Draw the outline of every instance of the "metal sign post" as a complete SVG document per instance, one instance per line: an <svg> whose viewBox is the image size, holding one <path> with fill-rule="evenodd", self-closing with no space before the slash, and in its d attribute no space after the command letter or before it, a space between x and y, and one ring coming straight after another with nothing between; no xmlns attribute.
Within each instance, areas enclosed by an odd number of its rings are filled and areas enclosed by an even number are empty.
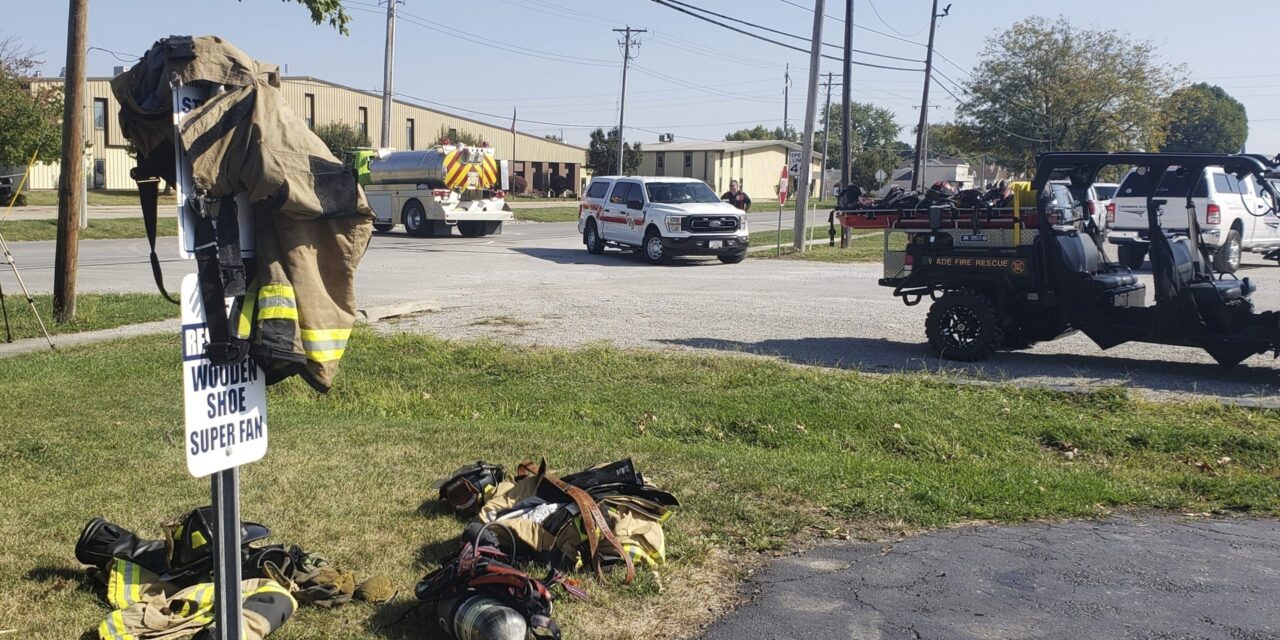
<svg viewBox="0 0 1280 640"><path fill-rule="evenodd" d="M209 337L207 319L197 274L189 274L183 279L181 293L185 432L184 445L189 473L196 477L209 477L213 510L214 606L211 636L217 640L242 640L243 634L240 500L238 466L261 459L267 450L266 377L253 361L216 365L205 355ZM190 160L186 156L176 130L177 190L180 256L193 260L195 211L187 199L194 193ZM205 89L177 84L173 86L175 129L180 129L183 116L200 106L209 95ZM250 215L239 217L242 256L252 257L253 245ZM228 312L235 307L227 303ZM248 200L242 195L237 200Z"/></svg>

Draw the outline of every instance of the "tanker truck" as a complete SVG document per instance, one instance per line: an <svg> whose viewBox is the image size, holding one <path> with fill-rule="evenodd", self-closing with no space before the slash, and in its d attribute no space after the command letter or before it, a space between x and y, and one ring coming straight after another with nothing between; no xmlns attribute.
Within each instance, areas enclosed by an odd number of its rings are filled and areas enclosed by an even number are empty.
<svg viewBox="0 0 1280 640"><path fill-rule="evenodd" d="M428 149L409 151L386 149L358 149L349 156L375 216L374 229L380 232L389 232L398 224L403 224L408 234L419 237L448 236L455 225L464 237L479 237L501 232L503 222L514 219L510 208L505 201L505 188L508 183L507 162L495 160L493 149L486 145L478 147L442 143Z"/></svg>

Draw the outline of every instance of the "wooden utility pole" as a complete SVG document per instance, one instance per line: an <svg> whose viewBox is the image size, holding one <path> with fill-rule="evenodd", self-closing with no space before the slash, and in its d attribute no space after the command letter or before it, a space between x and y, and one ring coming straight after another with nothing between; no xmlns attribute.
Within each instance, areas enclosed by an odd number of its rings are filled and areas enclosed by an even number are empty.
<svg viewBox="0 0 1280 640"><path fill-rule="evenodd" d="M634 29L628 26L623 29L613 29L613 32L624 33L624 39L619 44L623 49L623 56L624 60L619 115L618 138L618 170L616 175L621 176L625 174L624 163L625 152L624 137L624 121L626 82L629 60L633 57L631 52L633 44L638 48L640 42L632 40L632 34L646 33L648 29Z"/></svg>
<svg viewBox="0 0 1280 640"><path fill-rule="evenodd" d="M83 213L80 192L85 179L84 168L85 135L84 130L87 35L88 0L69 0L67 53L64 86L64 108L62 128L61 170L59 180L58 224L55 257L55 274L53 306L55 321L59 323L71 322L75 318L79 220Z"/></svg>
<svg viewBox="0 0 1280 640"><path fill-rule="evenodd" d="M921 173L925 159L925 149L927 142L929 95L935 32L938 19L948 14L951 5L949 3L943 13L938 15L938 0L933 0L930 21L930 27L927 51L923 91L917 135L917 140L912 182L912 189L918 191L922 186Z"/></svg>
<svg viewBox="0 0 1280 640"><path fill-rule="evenodd" d="M399 0L387 0L386 32L384 58L384 75L382 113L382 123L380 141L380 147L387 148L391 146L391 117L393 97L393 78L395 34L396 6Z"/></svg>
<svg viewBox="0 0 1280 640"><path fill-rule="evenodd" d="M841 150L841 179L840 184L841 190L848 188L851 177L850 159L851 151L851 95L852 73L852 36L854 21L854 9L853 0L846 0L845 14L842 71L843 75L842 95ZM841 225L841 248L848 248L850 242L851 232L849 228Z"/></svg>
<svg viewBox="0 0 1280 640"><path fill-rule="evenodd" d="M805 123L799 181L797 188L796 207L793 230L793 246L799 252L806 251L805 232L807 220L813 149L814 145L814 129L821 59L822 35L824 15L824 0L816 0L814 10L814 23L811 42L811 53L805 112Z"/></svg>

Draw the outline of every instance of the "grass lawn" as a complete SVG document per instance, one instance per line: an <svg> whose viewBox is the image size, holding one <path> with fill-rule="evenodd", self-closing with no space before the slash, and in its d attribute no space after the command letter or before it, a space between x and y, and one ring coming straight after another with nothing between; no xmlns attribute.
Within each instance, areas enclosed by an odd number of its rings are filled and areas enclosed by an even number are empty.
<svg viewBox="0 0 1280 640"><path fill-rule="evenodd" d="M32 296L41 318L50 334L71 333L98 330L177 317L180 313L178 307L156 294L79 294L76 298L76 320L68 324L58 324L53 321L52 296L48 294L36 294ZM6 290L4 301L14 339L41 337L40 329L26 300L18 289L18 294ZM0 341L6 337L0 325Z"/></svg>
<svg viewBox="0 0 1280 640"><path fill-rule="evenodd" d="M518 220L536 222L574 222L578 220L579 208L575 206L538 208L513 208L514 217Z"/></svg>
<svg viewBox="0 0 1280 640"><path fill-rule="evenodd" d="M825 226L814 230L814 238L824 240L823 244L809 245L805 253L797 253L792 246L794 232L790 229L783 229L781 236L782 244L780 259L809 260L825 262L879 262L883 256L883 234L877 233L863 237L855 237L861 233L856 233L847 249L840 249L838 234L836 247L830 247L824 242L828 238L827 228ZM752 258L773 258L778 257L772 247L776 246L778 235L776 230L754 232L750 235L752 248L771 247L751 252Z"/></svg>
<svg viewBox="0 0 1280 640"><path fill-rule="evenodd" d="M272 638L419 639L427 617L411 614L413 585L452 545L462 523L423 506L435 499L431 482L476 458L506 464L543 456L560 472L631 455L648 478L679 495L685 506L666 524L669 563L657 574L641 570L636 586L603 588L587 577L591 601L557 604L557 617L569 638L622 640L689 635L737 596L735 584L762 558L755 552L793 549L817 538L912 531L962 522L1094 517L1122 508L1199 512L1225 510L1272 517L1280 512L1280 412L1206 404L1154 403L1131 399L1119 390L1080 395L1015 388L955 386L922 374L884 377L790 366L758 358L665 354L598 347L572 351L484 343L447 343L419 335L383 335L357 330L333 393L318 396L295 378L270 390L271 448L265 459L243 469L243 517L272 526L272 540L296 543L364 576L385 572L399 588L399 598L383 608L355 602L336 610L303 609ZM184 460L178 336L153 336L8 359L0 369L0 403L7 428L0 430L0 537L1 627L25 638L75 638L97 624L105 612L71 554L82 523L98 514L147 536L159 536L158 523L208 500L208 482L188 477Z"/></svg>
<svg viewBox="0 0 1280 640"><path fill-rule="evenodd" d="M134 190L91 190L87 191L88 205L93 206L100 205L107 206L139 206L138 195ZM58 206L58 192L54 190L26 190L27 206ZM160 194L160 205L176 205L176 198L172 193L167 196Z"/></svg>
<svg viewBox="0 0 1280 640"><path fill-rule="evenodd" d="M88 227L80 230L79 236L81 240L103 239L146 238L145 228L141 218L125 218L93 219L91 215ZM0 232L9 242L26 241L47 241L56 239L57 219L46 220L12 220L0 222ZM177 217L160 217L157 221L157 231L159 236L177 236Z"/></svg>

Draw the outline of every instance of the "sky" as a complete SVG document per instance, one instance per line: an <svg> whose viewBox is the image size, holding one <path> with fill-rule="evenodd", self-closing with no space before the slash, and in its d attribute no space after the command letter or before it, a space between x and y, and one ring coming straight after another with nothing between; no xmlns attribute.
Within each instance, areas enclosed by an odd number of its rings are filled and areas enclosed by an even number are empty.
<svg viewBox="0 0 1280 640"><path fill-rule="evenodd" d="M648 0L470 0L463 2L403 0L397 27L394 91L403 99L508 127L516 108L521 132L561 135L570 143L585 144L591 128L616 126L622 72L619 27L645 29L627 74L626 139L654 143L660 133L673 133L676 140L721 140L727 132L759 124L781 127L785 111L792 127L803 130L809 55L717 27ZM1274 63L1280 3L1270 0L1237 0L1225 11L1195 0L1072 0L952 0L950 14L938 23L935 65L939 79L930 94L930 122L950 120L958 101L941 89L965 80L987 38L1028 15L1066 16L1080 27L1111 28L1154 44L1163 62L1186 65L1190 82L1217 83L1245 105L1250 119L1249 152L1280 153L1280 68ZM342 0L353 17L348 37L325 25L314 25L303 5L281 0L89 0L89 76L110 76L116 66L132 64L156 39L172 34L221 35L259 60L280 64L288 75L308 75L362 89L381 91L386 9L375 0ZM855 61L922 69L931 6L928 0L854 0L854 48L882 55L855 54ZM43 75L56 76L65 63L67 1L4 0L0 35L44 52ZM919 117L923 73L856 66L852 75L852 99L891 109L906 141ZM683 0L689 4L801 37L769 36L804 49L813 29L813 0ZM827 52L838 58L843 35L844 2L826 2L823 36ZM819 73L840 72L839 60L823 60ZM782 99L787 64L792 82L789 100ZM835 101L841 96L838 84L831 90Z"/></svg>

